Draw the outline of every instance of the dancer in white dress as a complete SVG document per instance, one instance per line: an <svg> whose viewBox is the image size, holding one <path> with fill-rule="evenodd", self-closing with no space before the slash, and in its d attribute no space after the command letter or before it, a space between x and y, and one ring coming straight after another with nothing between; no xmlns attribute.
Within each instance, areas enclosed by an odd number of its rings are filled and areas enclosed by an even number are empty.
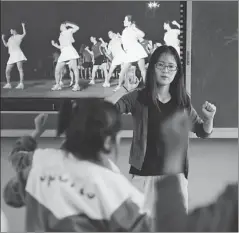
<svg viewBox="0 0 239 233"><path fill-rule="evenodd" d="M115 33L111 31L109 31L108 34L109 38L111 39L108 45L107 52L112 55L113 59L110 67L109 72L104 84L103 83L103 87L110 87L110 79L114 71L117 67L118 65L122 65L125 62L126 58L126 54L122 47L121 38Z"/></svg>
<svg viewBox="0 0 239 233"><path fill-rule="evenodd" d="M127 15L124 20L124 24L125 28L122 33L121 40L122 38L122 44L124 49L126 53L126 57L119 76L119 83L115 90L116 91L120 89L123 83L126 74L129 68L133 62L137 62L140 70L143 81L145 83L146 70L145 67L145 58L148 56L143 47L139 42L139 39L144 37L144 32L143 32L137 28L133 20L131 15Z"/></svg>
<svg viewBox="0 0 239 233"><path fill-rule="evenodd" d="M79 60L79 55L78 53L72 45L75 41L73 37L73 34L79 30L78 26L72 23L66 22L65 22L61 24L60 29L61 32L59 37L59 41L60 45L53 41L51 42L53 46L61 50L61 53L58 59L55 69L55 79L56 83L53 87L52 90L61 90L62 88L60 84L61 78L62 69L63 69L65 65L68 65L70 70L73 71L75 82L75 83L72 90L75 91L81 90L80 86L79 85L79 72L77 62L78 58Z"/></svg>
<svg viewBox="0 0 239 233"><path fill-rule="evenodd" d="M24 83L23 85L24 77L23 62L27 60L20 46L22 42L22 41L26 34L25 25L26 24L22 23L23 34L18 34L16 30L12 29L10 30L11 36L6 43L5 39L5 35L2 35L2 39L4 46L8 48L8 52L10 56L6 66L6 77L7 83L2 87L6 89L11 89L12 87L10 81L11 77L10 75L13 68L16 63L19 72L20 80L19 84L17 85L16 89L24 89Z"/></svg>
<svg viewBox="0 0 239 233"><path fill-rule="evenodd" d="M175 20L174 22L173 20L172 25L174 25L178 28L176 29L171 28L170 23L171 22L165 22L164 25L164 30L166 30L165 34L164 35L164 40L165 44L169 46L173 46L177 51L180 56L180 41L178 37L179 37L180 33L180 26Z"/></svg>

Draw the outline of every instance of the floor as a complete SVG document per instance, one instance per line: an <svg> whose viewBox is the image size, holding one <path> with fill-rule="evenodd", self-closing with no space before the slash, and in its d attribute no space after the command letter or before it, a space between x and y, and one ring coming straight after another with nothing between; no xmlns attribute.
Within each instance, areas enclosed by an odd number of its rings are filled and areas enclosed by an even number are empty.
<svg viewBox="0 0 239 233"><path fill-rule="evenodd" d="M192 139L190 144L189 155L190 170L189 177L189 208L192 209L197 206L206 204L211 201L223 190L227 183L238 181L238 144L237 139L226 139L214 140L212 139L204 141L197 139ZM9 138L1 138L1 192L8 179L14 175L14 173L7 160L7 158L15 139ZM1 196L2 208L6 215L9 221L10 231L24 231L24 208L18 209L9 208L4 202ZM123 174L129 178L128 171L129 167L128 160L131 140L127 139L121 141L120 154L117 163ZM50 147L48 146L56 147L60 144L60 140L43 138L40 141L40 147Z"/></svg>

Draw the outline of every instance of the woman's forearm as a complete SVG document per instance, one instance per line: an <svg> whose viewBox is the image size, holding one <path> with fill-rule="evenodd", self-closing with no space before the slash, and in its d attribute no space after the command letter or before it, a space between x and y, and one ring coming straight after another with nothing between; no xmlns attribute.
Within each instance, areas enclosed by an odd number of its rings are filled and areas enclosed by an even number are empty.
<svg viewBox="0 0 239 233"><path fill-rule="evenodd" d="M211 120L204 121L203 126L203 128L205 132L210 134L213 130L213 119L209 119Z"/></svg>

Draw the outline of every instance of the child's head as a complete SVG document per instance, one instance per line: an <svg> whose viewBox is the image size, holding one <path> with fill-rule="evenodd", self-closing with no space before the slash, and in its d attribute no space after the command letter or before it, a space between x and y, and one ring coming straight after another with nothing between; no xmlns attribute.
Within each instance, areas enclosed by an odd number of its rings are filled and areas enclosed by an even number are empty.
<svg viewBox="0 0 239 233"><path fill-rule="evenodd" d="M72 153L77 157L82 158L88 160L97 160L100 153L108 154L114 151L117 151L117 139L121 126L121 117L114 105L108 102L101 100L97 98L89 98L85 99L81 99L79 103L73 102L69 100L65 100L59 113L58 125L57 134L60 135L64 133L66 138L65 141L64 148L68 151Z"/></svg>

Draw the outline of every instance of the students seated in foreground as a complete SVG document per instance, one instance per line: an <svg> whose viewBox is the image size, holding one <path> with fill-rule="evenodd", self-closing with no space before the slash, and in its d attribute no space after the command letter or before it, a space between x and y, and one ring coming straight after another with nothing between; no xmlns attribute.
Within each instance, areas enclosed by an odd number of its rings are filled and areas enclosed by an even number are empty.
<svg viewBox="0 0 239 233"><path fill-rule="evenodd" d="M108 102L89 101L81 106L65 103L59 115L58 135L65 131L66 139L61 150L51 149L36 149L36 140L44 130L45 119L43 115L35 119L36 129L32 136L19 139L11 157L11 161L20 161L14 163L19 176L11 180L5 188L5 200L9 205L17 207L27 205L27 230L86 231L154 231L168 232L177 231L227 231L236 232L238 228L238 185L229 185L224 193L211 205L197 209L188 215L186 214L180 190L178 170L180 170L184 160L183 151L187 143L188 133L190 126L187 116L183 113L178 113L174 115L165 122L162 129L166 146L166 157L164 165L165 177L154 184L157 191L155 207L150 213L143 210L144 201L142 196L119 172L115 165L109 160L107 152L117 151L117 136L119 120L117 113L109 114L109 109L115 109ZM80 148L80 145L86 145L91 142L92 130L99 133L99 129L106 140L102 140L101 153L98 154L97 159L81 156L91 154L86 152L88 147L84 146ZM85 151L70 153L68 148L70 139L77 142L76 147ZM26 166L19 165L27 157ZM110 126L115 126L114 130L109 130ZM80 138L78 133L85 136ZM151 220L153 214L155 221ZM35 215L37 209L39 215ZM71 134L71 130L76 133Z"/></svg>

